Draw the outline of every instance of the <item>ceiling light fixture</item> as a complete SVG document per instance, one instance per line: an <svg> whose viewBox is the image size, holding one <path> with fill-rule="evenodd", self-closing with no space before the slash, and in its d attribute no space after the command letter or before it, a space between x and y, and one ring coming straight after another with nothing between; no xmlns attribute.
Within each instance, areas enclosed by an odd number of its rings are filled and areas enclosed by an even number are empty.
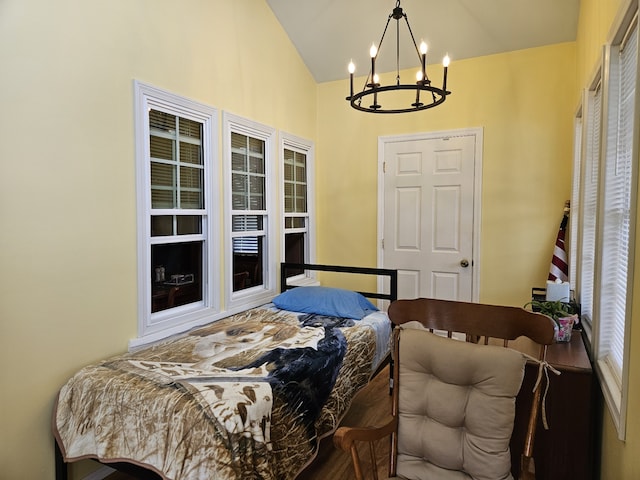
<svg viewBox="0 0 640 480"><path fill-rule="evenodd" d="M444 70L442 88L433 85L427 75L426 66L427 45L423 40L418 48L407 17L400 5L400 0L397 0L395 8L389 16L377 48L374 43L370 48L371 64L371 69L362 90L354 94L353 82L355 70L355 66L351 60L348 69L350 76L350 94L346 99L354 109L372 113L403 113L423 110L434 107L443 103L451 92L446 90L448 65L450 61L448 55L444 57L443 62ZM389 85L381 85L376 69L376 61L390 22L392 18L396 20L396 83ZM420 62L420 70L416 73L416 83L404 84L400 83L400 21L403 17ZM398 92L403 90L415 92L415 100L410 94L406 103L413 101L409 106L390 101L387 107L383 107L380 100L383 96L386 100L390 98L387 92ZM368 106L363 106L362 102L365 97L373 98L372 104ZM427 92L421 99L421 92Z"/></svg>

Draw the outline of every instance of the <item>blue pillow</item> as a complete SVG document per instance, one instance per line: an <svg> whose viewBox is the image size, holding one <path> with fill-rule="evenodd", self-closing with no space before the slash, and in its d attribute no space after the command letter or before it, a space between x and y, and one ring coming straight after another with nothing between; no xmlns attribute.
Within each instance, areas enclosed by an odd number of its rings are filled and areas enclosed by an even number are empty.
<svg viewBox="0 0 640 480"><path fill-rule="evenodd" d="M356 292L337 288L317 286L309 286L307 287L298 287L285 291L273 299L274 306L285 310L354 319L358 320L379 309L361 294Z"/></svg>

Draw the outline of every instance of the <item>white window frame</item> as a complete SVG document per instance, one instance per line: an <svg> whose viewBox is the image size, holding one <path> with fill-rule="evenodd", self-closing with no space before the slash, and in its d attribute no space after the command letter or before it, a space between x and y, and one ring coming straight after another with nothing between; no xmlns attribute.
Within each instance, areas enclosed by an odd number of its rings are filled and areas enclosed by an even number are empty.
<svg viewBox="0 0 640 480"><path fill-rule="evenodd" d="M583 232L590 215L586 213L584 192L585 182L588 177L588 160L596 161L598 182L595 198L597 202L595 250L595 261L593 275L593 300L591 314L583 308L583 322L590 345L592 357L603 395L620 440L625 440L629 375L629 353L635 245L636 241L637 187L640 127L638 117L640 110L639 66L629 73L635 94L631 98L631 111L624 117L619 107L621 90L619 52L631 25L637 26L638 0L627 0L613 23L612 33L603 50L603 60L592 86L582 102L585 107L581 145L580 184L581 190L577 230L576 275L578 300L581 304L585 288L583 270L584 253ZM590 131L594 113L589 111L595 84L601 79L602 104L597 132ZM620 126L632 123L630 142L619 143ZM597 151L593 151L587 140L595 135L600 141ZM630 161L629 170L620 170L620 162ZM618 240L628 234L628 246ZM632 59L637 59L637 52L630 50ZM625 178L629 184L619 182L618 178ZM629 203L627 209L618 207L625 204ZM633 47L639 46L637 36Z"/></svg>
<svg viewBox="0 0 640 480"><path fill-rule="evenodd" d="M618 233L619 223L617 212L621 209L610 207L609 189L615 189L610 177L617 174L619 155L618 151L619 119L621 114L618 109L621 87L619 52L623 42L627 42L626 33L632 27L637 30L638 1L634 0L626 5L614 25L613 35L605 48L605 98L603 112L603 140L601 166L602 181L599 216L602 220L598 240L601 246L601 257L598 267L599 288L596 313L597 323L594 327L594 349L596 365L604 397L617 430L619 439L625 440L626 424L629 359L629 342L632 304L630 292L633 288L633 277L636 207L637 202L638 126L639 99L637 55L638 49L638 36L636 31L632 57L636 62L636 68L632 74L634 94L631 107L633 111L627 116L636 121L632 124L631 140L629 179L628 242L627 247L616 245L622 236ZM624 265L611 268L610 263L616 263L616 249L623 248ZM627 273L626 282L617 276L626 269ZM619 292L610 286L622 284L623 291ZM608 238L615 239L612 245ZM618 301L612 301L617 295ZM620 320L625 324L620 326Z"/></svg>
<svg viewBox="0 0 640 480"><path fill-rule="evenodd" d="M573 159L572 182L572 190L570 208L570 212L576 212L576 215L571 214L570 219L579 215L581 205L580 192L580 185L582 149L582 136L584 127L582 103L579 107L574 119ZM578 231L579 221L571 221L569 224L569 237L568 241L569 263L569 281L575 290L577 283L577 260L578 240L579 236Z"/></svg>
<svg viewBox="0 0 640 480"><path fill-rule="evenodd" d="M218 114L217 109L138 81L134 81L137 194L138 258L138 338L130 340L130 349L206 323L214 319L220 308L220 295L212 286L219 285L220 277L217 256L210 253L219 251L220 216L213 199L218 197L219 182L217 165L218 141ZM148 111L156 109L198 122L203 125L204 211L199 213L203 216L202 234L197 237L203 240L202 264L203 299L197 302L151 313L151 246L153 242L150 229L151 205L151 185Z"/></svg>
<svg viewBox="0 0 640 480"><path fill-rule="evenodd" d="M571 244L576 248L576 266L574 287L577 299L581 306L581 321L589 342L591 338L596 281L595 277L598 253L596 246L597 228L597 206L601 141L602 83L602 69L599 65L594 75L589 88L584 92L581 110L582 116L582 121L578 122L582 128L581 135L574 135L580 142L580 147L574 149L580 152L580 156L573 159L579 164L574 166L574 181L578 177L579 187L573 186L573 193L579 197L572 202L572 229L576 230L576 242ZM588 242L584 230L588 225L590 237ZM585 272L585 263L588 267Z"/></svg>
<svg viewBox="0 0 640 480"><path fill-rule="evenodd" d="M291 231L285 228L285 218L292 215L286 213L284 204L285 200L284 187L285 183L284 174L284 149L295 151L304 154L306 158L306 179L307 211L305 215L306 223L305 263L316 263L316 241L315 188L315 147L313 142L282 131L280 137L280 183L281 187L280 194L282 200L281 205L281 224L282 228L281 243L281 258L285 262L285 235ZM316 272L307 271L303 274L291 277L286 280L288 284L302 285L316 283Z"/></svg>
<svg viewBox="0 0 640 480"><path fill-rule="evenodd" d="M277 292L277 222L277 190L275 181L276 143L276 130L271 127L255 122L227 112L223 112L223 140L224 210L224 232L225 246L224 250L225 280L225 309L228 315L270 302ZM233 246L232 217L234 213L232 201L232 174L231 170L232 160L231 137L232 132L262 140L265 144L265 210L260 212L264 217L263 229L266 237L265 241L263 265L263 284L235 292L233 290Z"/></svg>

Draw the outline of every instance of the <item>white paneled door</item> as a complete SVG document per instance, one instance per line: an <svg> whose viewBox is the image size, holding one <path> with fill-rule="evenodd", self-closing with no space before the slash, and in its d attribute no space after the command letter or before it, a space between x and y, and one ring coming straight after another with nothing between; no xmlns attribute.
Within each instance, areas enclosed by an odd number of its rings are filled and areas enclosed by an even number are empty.
<svg viewBox="0 0 640 480"><path fill-rule="evenodd" d="M481 142L481 130L466 131L462 133L448 132L418 136L381 139L382 157L382 209L381 248L382 266L399 270L398 289L400 298L424 297L477 302L476 272L479 265L474 256L477 242L473 235L477 235L479 190L477 180Z"/></svg>

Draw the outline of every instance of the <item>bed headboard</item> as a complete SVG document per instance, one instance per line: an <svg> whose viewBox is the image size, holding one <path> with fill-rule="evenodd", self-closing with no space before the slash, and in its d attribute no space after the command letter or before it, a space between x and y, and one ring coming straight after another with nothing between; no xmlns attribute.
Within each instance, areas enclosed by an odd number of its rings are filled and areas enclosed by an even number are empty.
<svg viewBox="0 0 640 480"><path fill-rule="evenodd" d="M283 292L288 289L295 288L296 286L287 284L287 271L304 270L318 271L337 272L353 274L375 275L389 278L389 293L365 292L358 292L366 297L371 298L393 301L397 299L397 270L376 268L326 265L300 263L282 262L280 276L280 291Z"/></svg>

